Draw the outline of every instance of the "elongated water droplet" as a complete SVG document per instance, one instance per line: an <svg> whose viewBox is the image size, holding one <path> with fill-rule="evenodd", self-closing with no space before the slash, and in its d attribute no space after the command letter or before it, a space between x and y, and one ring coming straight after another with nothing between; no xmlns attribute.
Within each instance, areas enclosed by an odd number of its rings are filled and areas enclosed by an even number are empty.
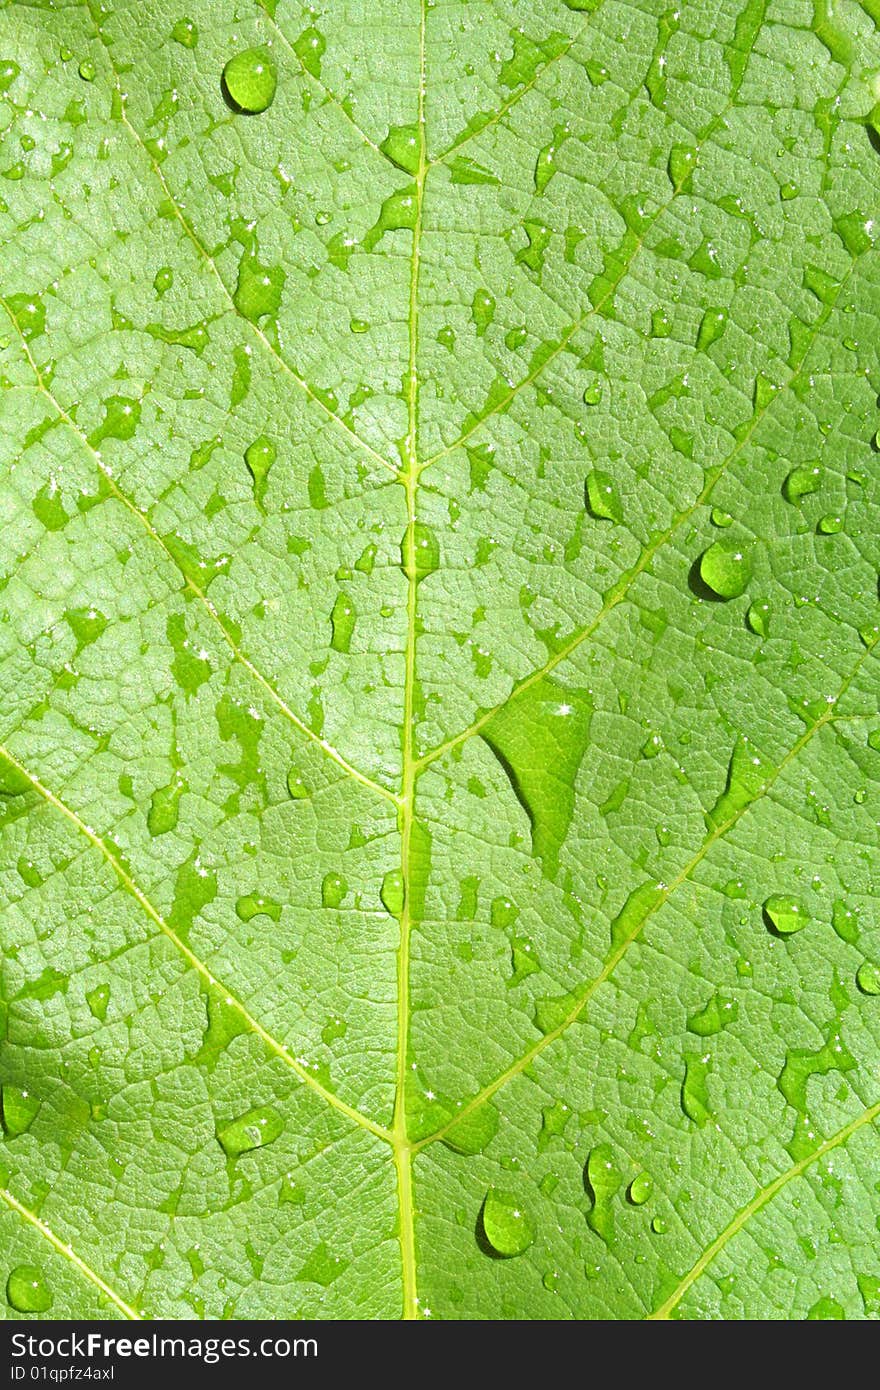
<svg viewBox="0 0 880 1390"><path fill-rule="evenodd" d="M706 818L707 827L711 830L722 826L743 810L764 791L772 769L761 757L754 746L747 738L741 737L735 743L729 764L725 789Z"/></svg>
<svg viewBox="0 0 880 1390"><path fill-rule="evenodd" d="M817 464L793 468L787 476L783 485L783 495L789 502L796 503L803 497L816 492L821 484L821 470Z"/></svg>
<svg viewBox="0 0 880 1390"><path fill-rule="evenodd" d="M708 1093L707 1080L709 1069L708 1058L692 1055L685 1058L685 1072L681 1092L681 1103L684 1113L699 1127L703 1127L711 1116Z"/></svg>
<svg viewBox="0 0 880 1390"><path fill-rule="evenodd" d="M381 900L387 911L393 916L399 917L403 911L405 899L405 885L403 873L400 869L392 869L385 874L381 884L380 893Z"/></svg>
<svg viewBox="0 0 880 1390"><path fill-rule="evenodd" d="M296 40L293 45L295 51L306 71L315 78L319 78L321 70L321 60L326 49L326 41L322 33L316 27L308 27Z"/></svg>
<svg viewBox="0 0 880 1390"><path fill-rule="evenodd" d="M401 567L408 578L413 578L418 583L438 569L440 561L440 549L439 540L433 528L426 524L418 521L408 527L401 541Z"/></svg>
<svg viewBox="0 0 880 1390"><path fill-rule="evenodd" d="M559 148L568 135L568 128L563 125L557 125L554 129L553 141L539 151L537 158L534 175L535 192L539 195L543 194L550 180L557 170L557 155Z"/></svg>
<svg viewBox="0 0 880 1390"><path fill-rule="evenodd" d="M147 816L147 823L150 834L154 836L162 835L177 827L179 816L179 804L181 795L184 789L184 783L178 773L169 785L156 789L152 795L150 806Z"/></svg>
<svg viewBox="0 0 880 1390"><path fill-rule="evenodd" d="M33 786L28 778L4 751L0 750L0 796L9 797L21 795L30 790Z"/></svg>
<svg viewBox="0 0 880 1390"><path fill-rule="evenodd" d="M456 1152L470 1156L483 1152L498 1130L499 1116L496 1107L490 1102L485 1102L452 1123L443 1135L443 1143Z"/></svg>
<svg viewBox="0 0 880 1390"><path fill-rule="evenodd" d="M341 905L348 891L348 886L346 881L340 874L333 872L326 874L322 882L322 903L324 907L335 908Z"/></svg>
<svg viewBox="0 0 880 1390"><path fill-rule="evenodd" d="M590 1151L584 1173L584 1186L593 1204L586 1218L588 1226L607 1244L613 1238L614 1222L613 1200L622 1183L622 1177L615 1165L611 1145L603 1142Z"/></svg>
<svg viewBox="0 0 880 1390"><path fill-rule="evenodd" d="M724 601L741 596L745 591L751 578L752 566L750 554L743 544L732 540L720 540L713 543L701 556L699 564L700 577L712 592Z"/></svg>
<svg viewBox="0 0 880 1390"><path fill-rule="evenodd" d="M39 295L24 293L14 293L6 297L7 306L14 319L22 338L29 343L45 331L45 306Z"/></svg>
<svg viewBox="0 0 880 1390"><path fill-rule="evenodd" d="M861 992L867 995L875 996L880 995L880 967L872 963L865 961L858 969L856 976L856 983Z"/></svg>
<svg viewBox="0 0 880 1390"><path fill-rule="evenodd" d="M415 176L419 172L421 149L421 136L419 123L391 127L385 139L380 145L382 152L403 171Z"/></svg>
<svg viewBox="0 0 880 1390"><path fill-rule="evenodd" d="M534 1230L522 1206L514 1196L493 1188L487 1193L480 1216L482 1231L491 1249L500 1257L511 1258L520 1255L534 1242Z"/></svg>
<svg viewBox="0 0 880 1390"><path fill-rule="evenodd" d="M373 251L380 240L388 231L407 230L415 230L418 212L418 192L415 184L390 195L382 204L379 216L372 228L366 233L363 239L364 249L369 252Z"/></svg>
<svg viewBox="0 0 880 1390"><path fill-rule="evenodd" d="M217 1138L229 1158L234 1159L251 1150L264 1147L276 1140L283 1131L284 1123L280 1114L269 1105L252 1109L217 1129Z"/></svg>
<svg viewBox="0 0 880 1390"><path fill-rule="evenodd" d="M622 946L636 937L646 919L665 901L668 891L664 885L653 882L649 882L641 885L630 893L620 911L611 924L611 943L613 947Z"/></svg>
<svg viewBox="0 0 880 1390"><path fill-rule="evenodd" d="M345 1271L348 1262L342 1260L340 1256L331 1255L326 1244L321 1243L313 1250L303 1266L295 1276L298 1281L316 1283L322 1287L328 1287Z"/></svg>
<svg viewBox="0 0 880 1390"><path fill-rule="evenodd" d="M586 507L592 516L598 519L605 519L618 523L623 522L623 508L615 482L611 475L601 470L594 470L586 477L585 488Z"/></svg>
<svg viewBox="0 0 880 1390"><path fill-rule="evenodd" d="M847 906L843 900L836 900L833 905L832 916L832 926L840 938L849 944L855 944L859 937L859 930L857 914Z"/></svg>
<svg viewBox="0 0 880 1390"><path fill-rule="evenodd" d="M668 171L670 180L676 191L686 191L689 185L697 163L697 151L695 147L678 143L671 148L668 161Z"/></svg>
<svg viewBox="0 0 880 1390"><path fill-rule="evenodd" d="M310 794L308 789L297 769L293 766L287 774L286 785L291 798L295 800L303 800L308 798Z"/></svg>
<svg viewBox="0 0 880 1390"><path fill-rule="evenodd" d="M173 270L169 267L165 266L160 268L156 273L153 283L155 289L158 295L162 295L170 289L173 283Z"/></svg>
<svg viewBox="0 0 880 1390"><path fill-rule="evenodd" d="M222 81L223 94L232 109L245 114L259 114L266 110L274 99L277 83L275 67L267 51L262 48L251 48L237 54L227 62L223 70Z"/></svg>
<svg viewBox="0 0 880 1390"><path fill-rule="evenodd" d="M627 1195L631 1203L635 1205L642 1205L650 1198L653 1192L653 1180L649 1173L643 1171L634 1178L629 1186Z"/></svg>
<svg viewBox="0 0 880 1390"><path fill-rule="evenodd" d="M11 1139L16 1137L27 1131L35 1118L40 1108L40 1101L31 1093L6 1083L0 1087L0 1116L4 1133Z"/></svg>
<svg viewBox="0 0 880 1390"><path fill-rule="evenodd" d="M9 1304L17 1311L25 1313L44 1313L52 1306L53 1297L42 1270L34 1265L19 1265L12 1270L7 1279L6 1292Z"/></svg>
<svg viewBox="0 0 880 1390"><path fill-rule="evenodd" d="M281 266L270 267L261 263L251 247L245 250L240 260L237 283L233 298L236 309L247 319L256 324L264 317L274 317L278 312L287 275Z"/></svg>
<svg viewBox="0 0 880 1390"><path fill-rule="evenodd" d="M727 325L728 319L728 311L723 308L717 307L707 309L704 313L698 333L696 346L698 350L704 351L722 336Z"/></svg>
<svg viewBox="0 0 880 1390"><path fill-rule="evenodd" d="M784 935L793 934L807 925L810 917L801 904L793 897L786 895L771 895L764 903L763 910L768 924L777 932Z"/></svg>
<svg viewBox="0 0 880 1390"><path fill-rule="evenodd" d="M252 476L254 498L260 509L264 511L264 501L269 471L276 458L276 446L267 436L261 435L249 445L245 453L245 462Z"/></svg>
<svg viewBox="0 0 880 1390"><path fill-rule="evenodd" d="M141 415L141 403L135 399L117 396L110 396L103 403L104 416L100 425L89 437L89 444L96 449L106 437L124 440L132 438L136 431Z"/></svg>
<svg viewBox="0 0 880 1390"><path fill-rule="evenodd" d="M331 648L346 655L349 651L357 619L357 612L351 598L341 590L337 596L331 615Z"/></svg>

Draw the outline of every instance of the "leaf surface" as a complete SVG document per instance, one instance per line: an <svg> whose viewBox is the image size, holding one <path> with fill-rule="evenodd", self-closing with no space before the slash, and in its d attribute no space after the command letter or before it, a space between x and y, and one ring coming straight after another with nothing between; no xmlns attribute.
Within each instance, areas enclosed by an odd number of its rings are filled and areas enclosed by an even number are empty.
<svg viewBox="0 0 880 1390"><path fill-rule="evenodd" d="M684 5L608 0L357 0L331 5L79 0L59 7L9 2L0 9L0 342L3 396L0 833L3 940L0 1185L6 1317L873 1318L880 1312L876 1151L880 1096L880 933L877 920L878 674L877 342L877 3Z"/></svg>

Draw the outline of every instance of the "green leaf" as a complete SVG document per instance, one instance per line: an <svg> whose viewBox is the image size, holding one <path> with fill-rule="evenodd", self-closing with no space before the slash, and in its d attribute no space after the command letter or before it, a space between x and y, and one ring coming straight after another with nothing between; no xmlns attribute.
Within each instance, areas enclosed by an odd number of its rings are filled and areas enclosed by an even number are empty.
<svg viewBox="0 0 880 1390"><path fill-rule="evenodd" d="M305 8L285 0L11 4L0 9L0 364L4 409L0 560L0 887L4 969L0 999L0 1285L6 1317L398 1319L877 1318L880 1029L877 400L880 273L876 244L880 15L875 0L778 9L756 0L704 6L610 0L373 0Z"/></svg>

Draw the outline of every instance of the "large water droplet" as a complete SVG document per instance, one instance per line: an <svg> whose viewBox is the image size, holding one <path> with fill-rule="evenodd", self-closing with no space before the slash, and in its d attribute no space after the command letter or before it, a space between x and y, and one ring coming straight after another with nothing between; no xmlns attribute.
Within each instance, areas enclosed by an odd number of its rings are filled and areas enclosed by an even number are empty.
<svg viewBox="0 0 880 1390"><path fill-rule="evenodd" d="M559 851L569 828L574 807L574 784L586 747L592 713L592 698L588 690L567 688L546 676L518 691L488 720L481 733L484 740L495 753L530 821L533 852L541 858L545 873L551 877L556 871Z"/></svg>
<svg viewBox="0 0 880 1390"><path fill-rule="evenodd" d="M749 627L755 634L762 638L766 638L769 634L770 626L770 604L765 600L757 599L750 604L747 611L746 620Z"/></svg>
<svg viewBox="0 0 880 1390"><path fill-rule="evenodd" d="M52 1305L53 1297L41 1269L33 1265L19 1265L12 1270L7 1279L6 1292L9 1304L17 1311L27 1313L45 1313Z"/></svg>
<svg viewBox="0 0 880 1390"><path fill-rule="evenodd" d="M4 1133L10 1138L14 1138L28 1130L40 1108L40 1101L28 1091L4 1083L0 1090L0 1116Z"/></svg>
<svg viewBox="0 0 880 1390"><path fill-rule="evenodd" d="M787 895L772 895L765 900L763 908L766 921L777 932L784 935L793 934L807 925L810 916L796 899Z"/></svg>
<svg viewBox="0 0 880 1390"><path fill-rule="evenodd" d="M517 1199L509 1194L492 1188L487 1194L481 1212L480 1218L483 1235L491 1248L498 1256L509 1258L522 1254L534 1241L534 1232L528 1217Z"/></svg>
<svg viewBox="0 0 880 1390"><path fill-rule="evenodd" d="M258 114L266 110L274 99L277 83L277 78L274 65L267 51L261 48L251 48L237 54L226 63L222 76L222 90L228 104L237 112L247 114Z"/></svg>
<svg viewBox="0 0 880 1390"><path fill-rule="evenodd" d="M739 737L735 743L729 764L725 789L706 817L707 827L711 830L717 829L728 822L764 792L772 769L759 755L754 745L746 737Z"/></svg>
<svg viewBox="0 0 880 1390"><path fill-rule="evenodd" d="M715 1034L728 1024L736 1020L738 1013L737 1001L725 1000L719 995L714 995L702 1010L688 1017L687 1026L689 1031L699 1036L710 1036Z"/></svg>
<svg viewBox="0 0 880 1390"><path fill-rule="evenodd" d="M248 922L258 915L265 915L275 922L279 921L281 916L281 904L275 900L256 893L251 893L238 898L235 905L236 913L241 921Z"/></svg>
<svg viewBox="0 0 880 1390"><path fill-rule="evenodd" d="M795 503L799 502L801 498L817 491L821 483L821 471L818 465L799 466L791 470L787 476L783 485L783 496L790 502Z"/></svg>
<svg viewBox="0 0 880 1390"><path fill-rule="evenodd" d="M245 462L252 476L254 498L260 509L264 511L264 501L269 471L276 458L276 446L267 436L261 435L248 446L245 453Z"/></svg>
<svg viewBox="0 0 880 1390"><path fill-rule="evenodd" d="M741 596L746 590L752 574L752 564L748 550L739 542L724 539L714 542L701 556L699 564L700 577L710 590L721 599L728 600Z"/></svg>
<svg viewBox="0 0 880 1390"><path fill-rule="evenodd" d="M417 123L391 127L380 148L387 157L402 170L414 176L418 173L420 165L421 140L420 127Z"/></svg>
<svg viewBox="0 0 880 1390"><path fill-rule="evenodd" d="M251 1150L264 1147L278 1138L284 1127L283 1119L277 1111L270 1106L265 1106L252 1109L217 1129L217 1138L229 1158L234 1159Z"/></svg>
<svg viewBox="0 0 880 1390"><path fill-rule="evenodd" d="M613 1237L614 1221L613 1200L622 1183L622 1177L615 1165L611 1145L603 1142L590 1151L584 1173L584 1186L593 1204L586 1218L588 1226L608 1244Z"/></svg>

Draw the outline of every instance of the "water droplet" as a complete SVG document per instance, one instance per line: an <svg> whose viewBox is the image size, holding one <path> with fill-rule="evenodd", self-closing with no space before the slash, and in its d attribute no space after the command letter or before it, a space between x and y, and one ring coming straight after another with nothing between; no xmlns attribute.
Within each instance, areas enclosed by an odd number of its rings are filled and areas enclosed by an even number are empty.
<svg viewBox="0 0 880 1390"><path fill-rule="evenodd" d="M726 309L719 307L706 309L701 321L696 344L698 350L705 350L721 337L725 330L728 320L728 313Z"/></svg>
<svg viewBox="0 0 880 1390"><path fill-rule="evenodd" d="M615 1166L611 1144L603 1143L596 1146L590 1151L584 1173L584 1186L593 1204L586 1218L588 1226L607 1244L612 1240L614 1225L614 1215L613 1200L622 1183L622 1176Z"/></svg>
<svg viewBox="0 0 880 1390"><path fill-rule="evenodd" d="M559 851L565 838L574 808L574 784L587 743L592 712L592 698L588 690L567 688L547 676L517 691L486 723L480 735L496 755L530 821L533 851L541 860L545 874L552 876L556 870Z"/></svg>
<svg viewBox="0 0 880 1390"><path fill-rule="evenodd" d="M22 337L28 343L45 331L45 305L38 295L23 293L15 293L6 297L7 305Z"/></svg>
<svg viewBox="0 0 880 1390"><path fill-rule="evenodd" d="M758 636L765 638L769 635L770 623L770 604L766 601L757 599L750 604L747 611L746 618L749 628Z"/></svg>
<svg viewBox="0 0 880 1390"><path fill-rule="evenodd" d="M693 146L678 144L671 148L668 161L668 170L670 181L676 191L686 191L690 184L697 162L697 150Z"/></svg>
<svg viewBox="0 0 880 1390"><path fill-rule="evenodd" d="M295 767L292 767L287 774L286 785L291 798L295 800L301 800L308 799L310 794L308 789L298 771Z"/></svg>
<svg viewBox="0 0 880 1390"><path fill-rule="evenodd" d="M169 328L157 323L149 323L145 325L145 330L150 336L171 346L182 346L200 356L204 351L209 341L209 335L205 323L200 323L180 329Z"/></svg>
<svg viewBox="0 0 880 1390"><path fill-rule="evenodd" d="M415 183L391 195L383 202L378 219L364 237L363 244L365 250L371 253L387 231L415 230L418 211L418 193Z"/></svg>
<svg viewBox="0 0 880 1390"><path fill-rule="evenodd" d="M820 487L822 479L821 470L817 463L806 466L800 466L791 470L787 476L783 485L783 494L786 500L793 503L799 502L801 498L816 492Z"/></svg>
<svg viewBox="0 0 880 1390"><path fill-rule="evenodd" d="M657 756L664 750L664 746L662 738L659 733L652 733L643 745L640 751L642 758L651 759Z"/></svg>
<svg viewBox="0 0 880 1390"><path fill-rule="evenodd" d="M191 19L184 17L176 22L172 28L172 38L184 47L191 49L198 44L198 27Z"/></svg>
<svg viewBox="0 0 880 1390"><path fill-rule="evenodd" d="M173 283L173 270L169 267L165 266L160 268L157 272L154 278L153 284L157 294L161 296L169 290Z"/></svg>
<svg viewBox="0 0 880 1390"><path fill-rule="evenodd" d="M623 906L611 924L611 940L612 948L622 946L635 938L646 920L665 900L668 890L661 884L649 882L639 886L629 894Z"/></svg>
<svg viewBox="0 0 880 1390"><path fill-rule="evenodd" d="M0 93L6 93L20 73L20 67L16 62L10 59L0 59Z"/></svg>
<svg viewBox="0 0 880 1390"><path fill-rule="evenodd" d="M29 1092L5 1083L0 1088L0 1116L4 1133L11 1139L26 1132L35 1118L40 1108L40 1101Z"/></svg>
<svg viewBox="0 0 880 1390"><path fill-rule="evenodd" d="M483 336L494 317L496 305L494 299L486 289L478 289L474 294L471 311L473 321L476 326L477 336Z"/></svg>
<svg viewBox="0 0 880 1390"><path fill-rule="evenodd" d="M243 922L248 922L258 915L266 915L274 921L279 921L281 916L281 904L275 900L258 894L251 893L238 898L235 905L236 914Z"/></svg>
<svg viewBox="0 0 880 1390"><path fill-rule="evenodd" d="M509 330L505 335L505 344L510 351L516 351L526 340L528 336L528 331L525 325L517 325Z"/></svg>
<svg viewBox="0 0 880 1390"><path fill-rule="evenodd" d="M247 114L259 114L266 110L274 99L277 83L276 71L268 52L261 48L251 48L237 54L227 62L223 70L221 86L227 103L237 112Z"/></svg>
<svg viewBox="0 0 880 1390"><path fill-rule="evenodd" d="M721 529L726 529L732 524L733 518L731 514L717 507L713 507L710 514L710 519L713 525Z"/></svg>
<svg viewBox="0 0 880 1390"><path fill-rule="evenodd" d="M839 534L844 528L844 518L838 514L830 513L823 516L817 523L817 530L819 534L828 535Z"/></svg>
<svg viewBox="0 0 880 1390"><path fill-rule="evenodd" d="M344 1271L347 1267L347 1263L338 1256L330 1255L327 1245L321 1242L311 1253L309 1257L296 1276L299 1281L316 1283L323 1287L327 1287L335 1281Z"/></svg>
<svg viewBox="0 0 880 1390"><path fill-rule="evenodd" d="M585 488L585 499L587 508L591 515L598 519L605 519L618 523L623 522L623 508L615 482L611 475L601 470L594 470L586 477Z"/></svg>
<svg viewBox="0 0 880 1390"><path fill-rule="evenodd" d="M602 395L602 382L597 380L590 383L585 387L582 396L584 403L590 406L596 405L601 401ZM602 474L603 477L607 477L607 474Z"/></svg>
<svg viewBox="0 0 880 1390"><path fill-rule="evenodd" d="M870 732L867 738L867 743L869 747L876 751L880 751L880 728L879 728Z"/></svg>
<svg viewBox="0 0 880 1390"><path fill-rule="evenodd" d="M6 1291L9 1304L17 1311L25 1313L41 1313L47 1311L52 1305L53 1297L41 1269L33 1265L20 1265L13 1269L7 1278Z"/></svg>
<svg viewBox="0 0 880 1390"><path fill-rule="evenodd" d="M252 246L243 252L239 266L237 284L233 299L236 308L246 319L256 324L266 316L274 317L279 309L286 276L284 269L280 266L271 267L261 264Z"/></svg>
<svg viewBox="0 0 880 1390"><path fill-rule="evenodd" d="M709 1064L707 1057L691 1055L685 1057L685 1072L681 1090L681 1104L685 1115L701 1128L711 1116L707 1083Z"/></svg>
<svg viewBox="0 0 880 1390"><path fill-rule="evenodd" d="M245 453L245 461L253 480L253 492L255 501L260 509L264 511L264 501L269 471L276 458L276 446L267 436L261 435L249 445Z"/></svg>
<svg viewBox="0 0 880 1390"><path fill-rule="evenodd" d="M667 311L661 307L652 312L651 323L651 337L664 338L670 336L671 332L671 320Z"/></svg>
<svg viewBox="0 0 880 1390"><path fill-rule="evenodd" d="M727 600L741 596L745 591L751 578L752 565L749 553L742 544L731 540L720 540L713 543L701 556L699 564L700 577L712 592L722 599Z"/></svg>
<svg viewBox="0 0 880 1390"><path fill-rule="evenodd" d="M308 27L296 40L293 45L295 51L306 71L315 78L319 78L321 70L321 60L326 49L326 40L316 27Z"/></svg>
<svg viewBox="0 0 880 1390"><path fill-rule="evenodd" d="M370 325L368 321L357 318L351 318L349 325L350 331L354 334L358 335L363 334L369 331Z"/></svg>
<svg viewBox="0 0 880 1390"><path fill-rule="evenodd" d="M128 440L134 436L141 417L141 403L135 399L113 395L102 402L103 418L101 424L89 435L89 442L92 448L99 448L104 439L109 438Z"/></svg>
<svg viewBox="0 0 880 1390"><path fill-rule="evenodd" d="M337 596L330 618L331 626L331 648L346 655L349 651L357 619L357 612L351 598L341 590Z"/></svg>
<svg viewBox="0 0 880 1390"><path fill-rule="evenodd" d="M842 1306L830 1296L824 1296L814 1303L806 1314L806 1320L846 1320L846 1315Z"/></svg>
<svg viewBox="0 0 880 1390"><path fill-rule="evenodd" d="M880 995L880 967L867 961L861 964L856 973L856 984L863 994L875 996Z"/></svg>
<svg viewBox="0 0 880 1390"><path fill-rule="evenodd" d="M335 908L340 906L346 896L348 889L347 881L339 873L331 872L326 874L322 882L322 903L324 907Z"/></svg>
<svg viewBox="0 0 880 1390"><path fill-rule="evenodd" d="M185 786L178 773L169 785L157 789L153 792L147 818L148 829L151 835L158 836L175 829L178 823L180 798Z"/></svg>
<svg viewBox="0 0 880 1390"><path fill-rule="evenodd" d="M453 1122L444 1133L443 1142L454 1151L464 1155L471 1156L483 1152L496 1133L499 1125L499 1117L497 1109L489 1102L485 1102Z"/></svg>
<svg viewBox="0 0 880 1390"><path fill-rule="evenodd" d="M480 1215L480 1221L483 1234L491 1249L499 1256L509 1258L522 1254L534 1242L534 1231L526 1213L515 1197L492 1188L487 1194Z"/></svg>
<svg viewBox="0 0 880 1390"><path fill-rule="evenodd" d="M432 528L425 523L414 522L407 529L401 541L401 566L407 577L419 582L438 569L440 561L440 549L438 537Z"/></svg>
<svg viewBox="0 0 880 1390"><path fill-rule="evenodd" d="M32 785L29 779L4 751L0 750L0 796L9 797L21 795L30 790Z"/></svg>
<svg viewBox="0 0 880 1390"><path fill-rule="evenodd" d="M642 1205L650 1198L653 1192L653 1180L649 1173L642 1171L632 1181L629 1186L627 1195L631 1203L635 1205Z"/></svg>
<svg viewBox="0 0 880 1390"><path fill-rule="evenodd" d="M420 126L416 123L411 124L391 127L385 139L381 144L380 149L397 167L413 176L417 175L420 166L421 150Z"/></svg>
<svg viewBox="0 0 880 1390"><path fill-rule="evenodd" d="M856 913L848 907L844 901L836 900L833 906L832 917L832 926L840 938L850 944L855 944L859 936L858 919Z"/></svg>
<svg viewBox="0 0 880 1390"><path fill-rule="evenodd" d="M278 1138L285 1126L280 1114L270 1106L254 1108L217 1129L217 1139L229 1158L235 1159L246 1152L266 1146Z"/></svg>
<svg viewBox="0 0 880 1390"><path fill-rule="evenodd" d="M81 79L87 82L91 82L94 80L96 73L95 65L89 60L82 60L78 67L78 72Z"/></svg>
<svg viewBox="0 0 880 1390"><path fill-rule="evenodd" d="M651 1222L651 1229L656 1234L665 1234L667 1230L667 1223L661 1217L654 1217Z"/></svg>
<svg viewBox="0 0 880 1390"><path fill-rule="evenodd" d="M86 993L86 1001L93 1016L101 1022L105 1020L110 998L111 991L109 983L102 983Z"/></svg>
<svg viewBox="0 0 880 1390"><path fill-rule="evenodd" d="M403 873L400 869L391 869L384 875L380 890L380 898L387 911L393 916L398 917L402 914L405 900L405 885Z"/></svg>
<svg viewBox="0 0 880 1390"><path fill-rule="evenodd" d="M766 921L777 932L784 935L793 934L807 925L810 917L801 904L794 898L786 895L772 895L765 900L763 908Z"/></svg>
<svg viewBox="0 0 880 1390"><path fill-rule="evenodd" d="M738 1015L738 1005L736 1001L725 1001L719 994L710 999L703 1009L687 1018L687 1026L689 1031L699 1036L711 1036L717 1033L725 1026L736 1019Z"/></svg>
<svg viewBox="0 0 880 1390"><path fill-rule="evenodd" d="M539 195L543 194L550 180L557 170L556 158L559 148L568 135L568 128L563 125L557 125L554 129L553 139L551 143L541 149L537 157L534 175L535 192Z"/></svg>

